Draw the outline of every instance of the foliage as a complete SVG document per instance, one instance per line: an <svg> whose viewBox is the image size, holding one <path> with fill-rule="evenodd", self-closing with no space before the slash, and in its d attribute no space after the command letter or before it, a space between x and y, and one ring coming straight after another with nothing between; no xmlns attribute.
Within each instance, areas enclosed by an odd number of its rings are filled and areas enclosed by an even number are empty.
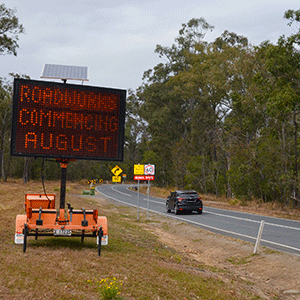
<svg viewBox="0 0 300 300"><path fill-rule="evenodd" d="M0 7L0 55L9 54L17 55L17 51L16 51L19 46L18 44L19 34L24 33L23 25L19 24L19 19L15 16L16 10L8 8L6 8L4 4L1 4Z"/></svg>
<svg viewBox="0 0 300 300"><path fill-rule="evenodd" d="M6 180L7 176L8 169L5 164L6 158L6 154L8 150L9 143L9 139L11 123L11 109L12 103L11 105L10 87L4 79L0 80L0 165L1 175L2 179Z"/></svg>
<svg viewBox="0 0 300 300"><path fill-rule="evenodd" d="M205 193L224 194L248 199L257 198L267 201L276 199L285 204L289 203L291 194L297 198L298 188L298 139L300 54L297 47L299 39L297 33L289 37L280 37L276 46L267 41L256 47L249 45L247 38L232 32L227 31L210 43L204 40L205 34L214 28L203 19L191 19L187 24L183 24L178 36L171 47L157 46L155 52L165 59L165 63L160 63L144 73L144 82L135 93L135 100L139 105L138 114L148 125L143 133L147 140L142 142L146 145L144 152L145 156L151 155L168 179L163 182L161 178L157 178L156 184L175 185L180 188L193 188ZM287 11L284 17L290 21L289 25L299 22L299 11Z"/></svg>
<svg viewBox="0 0 300 300"><path fill-rule="evenodd" d="M162 62L144 72L142 85L135 91L130 90L127 102L124 155L124 163L118 163L130 181L133 176L133 166L137 163L150 163L156 165L156 178L154 183L159 186L172 186L195 189L199 192L241 198L249 200L256 198L266 201L279 201L283 206L300 202L299 169L300 71L300 28L300 10L287 10L284 16L290 26L299 26L290 37L281 36L276 44L266 41L257 46L252 46L245 37L226 30L212 42L206 41L206 35L214 29L204 18L194 18L183 24L171 46L156 45L155 52L162 58ZM110 181L112 174L110 170L115 166L115 162L77 161L70 164L68 170L68 180L99 178ZM19 177L22 171L24 161L18 158L10 158L7 170L8 176ZM44 165L44 172L47 179L57 179L60 175L59 166L49 162ZM7 89L1 88L0 113L1 118L10 111ZM38 179L42 171L41 159L29 161L30 178ZM10 122L9 118L1 126L6 128L4 134L0 135L0 141L6 141ZM1 144L2 157L8 157L8 143Z"/></svg>

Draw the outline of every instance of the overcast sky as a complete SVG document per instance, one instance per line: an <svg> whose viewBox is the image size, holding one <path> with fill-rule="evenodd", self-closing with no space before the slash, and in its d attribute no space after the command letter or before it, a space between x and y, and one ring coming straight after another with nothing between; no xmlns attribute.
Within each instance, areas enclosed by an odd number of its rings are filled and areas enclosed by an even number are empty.
<svg viewBox="0 0 300 300"><path fill-rule="evenodd" d="M183 23L187 23L190 19L203 17L207 22L215 27L214 31L207 36L207 41L212 41L226 30L245 36L252 45L258 45L267 39L276 44L278 37L284 34L288 36L294 32L292 28L287 26L287 21L283 17L284 12L289 9L300 10L300 2L295 0L253 0L249 1L239 0L111 0L4 0L5 7L17 9L16 15L27 33L20 35L18 53L17 57L10 55L0 56L0 77L7 77L10 72L26 74L33 79L40 79L44 63L88 67L89 72L87 85L135 90L142 82L143 72L153 67L160 62L164 62L154 51L157 44L164 46L171 46Z"/></svg>

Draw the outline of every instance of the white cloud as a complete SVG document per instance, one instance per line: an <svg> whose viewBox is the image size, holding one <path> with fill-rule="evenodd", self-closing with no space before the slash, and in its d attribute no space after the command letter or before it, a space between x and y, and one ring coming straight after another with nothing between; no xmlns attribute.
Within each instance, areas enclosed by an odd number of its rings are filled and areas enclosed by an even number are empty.
<svg viewBox="0 0 300 300"><path fill-rule="evenodd" d="M212 40L221 34L225 29L247 37L251 43L256 44L268 39L275 43L280 35L292 33L282 18L284 11L290 8L299 9L299 3L294 0L288 0L284 2L277 0L254 0L250 1L224 0L144 0L49 0L45 1L27 0L6 0L5 6L12 8L16 6L18 18L25 28L26 34L20 35L18 57L6 56L1 56L0 76L6 76L9 71L29 74L32 78L38 78L40 74L44 63L54 63L89 66L90 72L90 84L129 88L135 88L140 85L143 72L152 67L161 61L154 51L156 45L171 46L182 24L193 18L205 17L206 21L215 27L214 33L207 35L207 39Z"/></svg>

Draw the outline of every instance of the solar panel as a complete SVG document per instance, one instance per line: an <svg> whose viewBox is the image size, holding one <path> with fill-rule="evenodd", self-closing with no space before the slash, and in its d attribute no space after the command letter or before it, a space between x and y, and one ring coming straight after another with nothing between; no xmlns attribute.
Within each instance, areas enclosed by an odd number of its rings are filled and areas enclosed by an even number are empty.
<svg viewBox="0 0 300 300"><path fill-rule="evenodd" d="M87 67L77 66L59 65L53 64L45 64L42 73L41 78L61 79L64 80L73 80L88 81L88 69Z"/></svg>

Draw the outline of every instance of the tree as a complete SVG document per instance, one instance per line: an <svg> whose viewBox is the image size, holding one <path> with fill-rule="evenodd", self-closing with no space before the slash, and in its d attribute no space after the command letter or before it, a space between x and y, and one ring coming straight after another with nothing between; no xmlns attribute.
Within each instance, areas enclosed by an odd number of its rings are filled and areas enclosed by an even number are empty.
<svg viewBox="0 0 300 300"><path fill-rule="evenodd" d="M19 23L18 19L15 15L16 10L6 8L4 4L0 4L0 55L9 54L17 55L17 53L19 34L24 33L24 27ZM5 147L8 142L8 134L10 129L11 119L11 90L1 77L0 79L0 161L1 177L6 181L6 174L5 170L4 157Z"/></svg>
<svg viewBox="0 0 300 300"><path fill-rule="evenodd" d="M24 167L23 178L23 182L26 183L30 180L30 175L31 163L33 160L33 159L29 157L25 157L24 160ZM18 78L29 79L31 78L27 75L23 74L9 73L10 77L13 78ZM12 85L10 88L12 95Z"/></svg>
<svg viewBox="0 0 300 300"><path fill-rule="evenodd" d="M185 149L190 149L190 158L197 164L201 163L201 168L188 164L189 172L185 178L189 179L193 178L192 171L202 169L201 174L197 171L202 177L198 182L205 182L206 186L202 185L203 191L207 191L218 195L224 192L224 181L226 174L226 157L230 158L229 152L226 146L222 141L224 134L224 121L229 113L233 109L232 102L234 95L242 94L246 94L249 79L247 73L243 71L248 69L249 56L251 59L251 49L248 45L248 40L244 37L226 31L212 43L208 44L206 42L195 44L196 51L186 53L189 68L172 77L169 82L185 104L185 115L184 120L186 120L188 136L187 142Z"/></svg>
<svg viewBox="0 0 300 300"><path fill-rule="evenodd" d="M24 33L24 27L20 24L18 19L15 15L16 11L15 9L6 8L4 4L1 4L0 7L0 55L9 54L17 55L17 49L19 46L18 44L19 34Z"/></svg>
<svg viewBox="0 0 300 300"><path fill-rule="evenodd" d="M9 92L10 88L9 85L6 84L2 81L0 81L0 165L1 175L2 179L6 181L6 176L4 158L5 148L9 142L9 140L8 142L10 130L11 124L11 93Z"/></svg>
<svg viewBox="0 0 300 300"><path fill-rule="evenodd" d="M166 63L161 63L157 65L151 70L146 71L143 78L144 82L137 92L137 98L140 103L140 116L146 121L148 134L147 147L146 151L154 151L160 158L161 165L157 166L157 170L161 169L163 176L158 176L156 180L164 180L164 184L173 184L173 178L175 182L182 186L184 174L178 174L178 177L172 175L176 169L178 172L178 165L183 163L182 169L184 169L189 154L187 153L190 136L190 128L191 108L193 104L189 99L184 98L182 94L177 92L177 88L171 84L171 78L177 76L181 73L189 69L190 65L188 53L194 53L198 52L196 47L199 43L203 43L204 34L214 28L202 18L190 20L187 24L183 24L178 36L175 40L175 44L170 47L164 47L157 44L155 52L167 60ZM177 151L178 146L186 152L184 154ZM179 157L185 155L185 160ZM175 170L173 166L177 166Z"/></svg>
<svg viewBox="0 0 300 300"><path fill-rule="evenodd" d="M300 25L299 27L300 21L300 9L298 10L294 10L290 9L286 11L285 10L284 17L285 19L289 20L288 25L288 26L292 27L295 22L297 26L298 25L296 29L294 29L296 33L291 35L291 36L288 38L294 42L299 44L300 40Z"/></svg>

